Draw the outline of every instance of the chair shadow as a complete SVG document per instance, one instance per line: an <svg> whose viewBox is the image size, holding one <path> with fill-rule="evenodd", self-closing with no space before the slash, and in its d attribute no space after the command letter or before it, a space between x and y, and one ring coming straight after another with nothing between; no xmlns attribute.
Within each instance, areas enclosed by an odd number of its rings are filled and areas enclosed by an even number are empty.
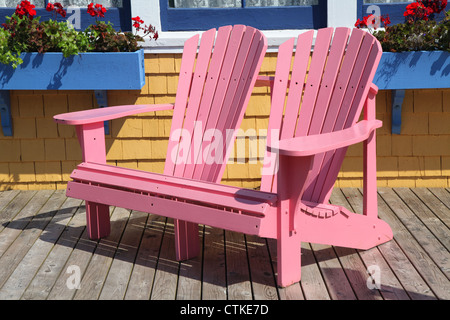
<svg viewBox="0 0 450 320"><path fill-rule="evenodd" d="M128 221L116 220L111 220L111 226L113 230L116 224L121 228L126 224L142 234L139 243L127 243L127 237L123 237L124 229L100 240L92 240L88 238L85 225L79 226L59 222L76 217L74 213L84 216L85 209L83 205L78 207L71 207L37 214L31 218L23 218L3 223L4 228L23 230L40 229L41 233L39 237L42 241L49 242L59 246L64 246L114 258L129 263L143 266L178 276L182 275L194 281L206 282L212 285L225 287L237 284L243 281L249 281L267 287L277 288L276 279L273 268L276 268L276 262L271 261L270 252L261 264L270 265L272 272L265 271L263 276L253 275L249 265L248 257L257 255L262 245L269 251L264 238L256 244L250 244L245 241L233 242L230 250L230 243L225 241L224 237L211 239L213 241L203 241L205 236L209 237L214 229L206 226L200 236L203 244L203 254L196 258L186 261L180 262L175 259L174 232L171 220L151 219L156 215L149 215L149 219L134 219L132 212ZM206 264L215 266L227 273L225 260L242 263L242 270L249 270L249 274L223 274L223 277L206 274L204 268ZM321 257L333 257L334 253L332 246L327 248L313 251L302 247L302 255L313 255ZM324 261L324 258L316 259L302 259L302 267ZM407 292L409 297L420 300L429 300L430 296ZM382 285L381 292L395 292L402 289ZM333 283L332 285L328 284L328 290L338 292L341 283ZM348 278L357 271L351 270L344 270ZM351 249L339 255L339 257L355 253ZM330 268L324 268L321 272L335 272ZM171 247L166 252L162 248ZM211 256L209 252L216 252ZM252 266L256 270L259 266ZM213 260L219 257L219 261Z"/></svg>

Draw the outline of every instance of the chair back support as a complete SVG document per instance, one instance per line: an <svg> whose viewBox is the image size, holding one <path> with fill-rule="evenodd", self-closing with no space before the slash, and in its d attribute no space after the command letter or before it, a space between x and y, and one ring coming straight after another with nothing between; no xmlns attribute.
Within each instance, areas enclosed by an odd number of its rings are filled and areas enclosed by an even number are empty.
<svg viewBox="0 0 450 320"><path fill-rule="evenodd" d="M232 150L236 135L236 129L240 127L245 111L267 48L267 41L264 35L258 30L247 26L237 25L208 30L202 34L199 45L199 34L186 41L181 62L180 74L165 167L164 174L213 182L220 182L224 171L229 154Z"/></svg>
<svg viewBox="0 0 450 320"><path fill-rule="evenodd" d="M359 118L382 53L381 45L372 35L362 30L345 28L327 28L318 30L314 41L315 31L310 31L299 35L294 57L294 39L283 44L279 49L272 99L272 108L269 120L268 139L281 139L332 132L351 127ZM303 200L319 203L327 203L345 155L347 147L315 156L307 182ZM276 166L273 171L267 170L263 171L261 190L276 192ZM266 159L273 159L274 155L267 151Z"/></svg>

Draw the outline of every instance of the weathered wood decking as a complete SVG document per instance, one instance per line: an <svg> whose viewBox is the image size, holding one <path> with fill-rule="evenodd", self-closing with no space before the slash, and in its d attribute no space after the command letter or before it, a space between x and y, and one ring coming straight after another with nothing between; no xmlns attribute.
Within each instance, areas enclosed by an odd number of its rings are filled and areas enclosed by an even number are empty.
<svg viewBox="0 0 450 320"><path fill-rule="evenodd" d="M83 202L65 197L64 191L0 191L0 299L87 299L216 300L281 299L331 299L335 300L356 299L399 299L403 300L450 299L450 231L450 189L388 189L380 188L379 193L379 216L390 224L394 232L394 240L371 250L366 251L304 243L302 253L302 282L284 289L276 287L276 243L273 241L207 227L202 228L203 248L201 256L192 261L176 263L172 220L118 208L112 209L112 231L109 237L96 242L86 237ZM362 197L359 189L335 189L331 201L361 213ZM381 289L368 289L369 272L374 272L374 278L381 280ZM80 279L79 287L74 289Z"/></svg>

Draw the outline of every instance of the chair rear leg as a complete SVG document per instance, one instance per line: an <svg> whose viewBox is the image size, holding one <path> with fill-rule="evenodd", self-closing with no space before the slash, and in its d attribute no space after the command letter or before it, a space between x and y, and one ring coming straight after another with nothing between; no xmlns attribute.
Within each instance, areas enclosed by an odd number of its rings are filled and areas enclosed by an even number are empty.
<svg viewBox="0 0 450 320"><path fill-rule="evenodd" d="M175 241L176 257L177 261L182 261L190 259L195 257L199 254L200 250L200 240L199 235L198 224L179 220L174 220Z"/></svg>
<svg viewBox="0 0 450 320"><path fill-rule="evenodd" d="M87 227L88 235L90 239L95 240L106 237L110 234L110 214L108 205L100 204L86 201L86 207Z"/></svg>

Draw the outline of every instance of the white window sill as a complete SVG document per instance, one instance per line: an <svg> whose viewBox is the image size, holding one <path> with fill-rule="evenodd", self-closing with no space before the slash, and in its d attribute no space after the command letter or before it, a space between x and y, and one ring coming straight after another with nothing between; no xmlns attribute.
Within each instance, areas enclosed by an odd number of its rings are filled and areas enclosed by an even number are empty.
<svg viewBox="0 0 450 320"><path fill-rule="evenodd" d="M160 32L158 40L154 41L147 38L142 46L145 53L152 53L156 54L167 53L182 53L184 44L186 40L201 32L195 31L190 32ZM309 30L271 30L267 31L263 31L268 41L268 48L267 52L278 52L278 46L292 37L298 37L298 35Z"/></svg>

